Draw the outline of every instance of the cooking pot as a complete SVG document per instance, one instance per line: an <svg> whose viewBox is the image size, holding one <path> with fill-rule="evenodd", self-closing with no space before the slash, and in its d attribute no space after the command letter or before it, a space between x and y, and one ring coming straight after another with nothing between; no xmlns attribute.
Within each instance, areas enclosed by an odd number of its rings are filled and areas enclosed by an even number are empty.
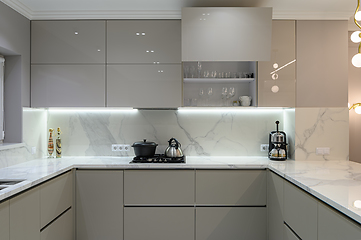
<svg viewBox="0 0 361 240"><path fill-rule="evenodd" d="M172 138L168 141L169 145L165 151L165 155L168 157L183 157L183 154L181 148L181 144L174 138Z"/></svg>
<svg viewBox="0 0 361 240"><path fill-rule="evenodd" d="M133 143L132 147L134 148L134 152L137 157L153 157L155 154L156 148L158 145L157 143L153 142L147 142L145 138L143 141L135 142Z"/></svg>

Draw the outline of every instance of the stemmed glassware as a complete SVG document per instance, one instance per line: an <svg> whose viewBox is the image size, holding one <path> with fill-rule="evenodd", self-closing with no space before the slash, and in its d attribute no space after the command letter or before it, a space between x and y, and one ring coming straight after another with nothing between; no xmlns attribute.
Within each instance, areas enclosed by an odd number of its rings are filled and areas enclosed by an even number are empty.
<svg viewBox="0 0 361 240"><path fill-rule="evenodd" d="M222 96L222 106L226 106L226 104L228 96L228 91L227 87L223 87L222 90L221 94Z"/></svg>
<svg viewBox="0 0 361 240"><path fill-rule="evenodd" d="M234 87L230 87L228 91L229 104L227 105L231 106L232 104L232 100L231 100L235 95L235 88Z"/></svg>
<svg viewBox="0 0 361 240"><path fill-rule="evenodd" d="M199 91L198 96L199 94L199 100L198 105L201 106L203 105L203 100L204 92L203 88L200 88Z"/></svg>
<svg viewBox="0 0 361 240"><path fill-rule="evenodd" d="M213 94L213 88L211 87L210 86L207 90L207 101L206 105L209 106L211 105L211 103L210 99Z"/></svg>

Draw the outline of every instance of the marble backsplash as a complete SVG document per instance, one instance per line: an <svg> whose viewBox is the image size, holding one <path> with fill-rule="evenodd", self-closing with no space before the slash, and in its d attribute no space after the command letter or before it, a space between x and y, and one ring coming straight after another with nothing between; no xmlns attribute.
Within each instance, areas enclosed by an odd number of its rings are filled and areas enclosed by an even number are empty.
<svg viewBox="0 0 361 240"><path fill-rule="evenodd" d="M348 108L296 108L295 113L295 150L296 160L349 160L349 112ZM330 155L316 155L316 147L325 148L330 148Z"/></svg>
<svg viewBox="0 0 361 240"><path fill-rule="evenodd" d="M133 112L79 112L49 111L47 127L55 128L60 127L62 131L62 144L63 156L123 156L134 155L133 148L128 152L111 152L111 144L128 144L145 139L158 143L157 152L163 153L168 144L168 140L174 136L181 143L184 154L188 156L267 156L267 152L260 152L260 145L268 143L268 133L275 129L275 120L281 120L280 129L284 129L287 124L289 130L295 123L285 123L286 118L292 120L292 117L285 118L285 109L250 109L248 110L234 111L230 110L210 111L145 110L141 110ZM289 110L288 116L294 114L294 110Z"/></svg>

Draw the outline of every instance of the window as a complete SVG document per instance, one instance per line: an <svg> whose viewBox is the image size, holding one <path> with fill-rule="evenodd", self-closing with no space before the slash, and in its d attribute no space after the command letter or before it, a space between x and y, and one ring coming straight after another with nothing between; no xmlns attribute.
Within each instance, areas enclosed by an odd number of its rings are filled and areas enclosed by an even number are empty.
<svg viewBox="0 0 361 240"><path fill-rule="evenodd" d="M4 137L4 98L4 73L5 63L5 59L4 57L0 55L0 143L3 143Z"/></svg>

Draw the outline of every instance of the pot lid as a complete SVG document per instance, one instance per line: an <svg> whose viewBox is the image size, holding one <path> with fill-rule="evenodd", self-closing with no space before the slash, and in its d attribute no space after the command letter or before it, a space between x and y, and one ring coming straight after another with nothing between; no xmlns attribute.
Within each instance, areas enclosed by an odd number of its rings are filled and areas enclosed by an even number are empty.
<svg viewBox="0 0 361 240"><path fill-rule="evenodd" d="M158 144L154 142L147 142L146 139L143 139L143 141L135 142L133 143L132 147L151 147L158 146Z"/></svg>

